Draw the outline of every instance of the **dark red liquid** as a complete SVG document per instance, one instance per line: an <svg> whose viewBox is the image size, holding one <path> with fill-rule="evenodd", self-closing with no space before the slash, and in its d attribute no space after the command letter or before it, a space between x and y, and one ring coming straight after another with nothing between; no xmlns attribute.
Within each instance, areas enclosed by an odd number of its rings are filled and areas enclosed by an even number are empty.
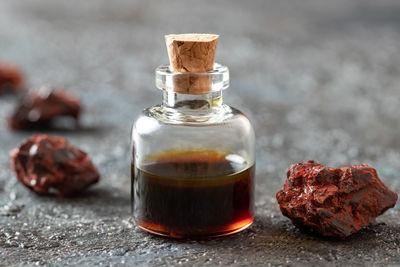
<svg viewBox="0 0 400 267"><path fill-rule="evenodd" d="M134 214L136 222L141 228L157 234L179 238L191 238L227 235L241 230L252 224L254 217L253 191L254 183L254 166L248 167L246 163L238 156L217 151L207 150L191 151L175 151L154 155L147 157L140 169L132 166L133 202Z"/></svg>

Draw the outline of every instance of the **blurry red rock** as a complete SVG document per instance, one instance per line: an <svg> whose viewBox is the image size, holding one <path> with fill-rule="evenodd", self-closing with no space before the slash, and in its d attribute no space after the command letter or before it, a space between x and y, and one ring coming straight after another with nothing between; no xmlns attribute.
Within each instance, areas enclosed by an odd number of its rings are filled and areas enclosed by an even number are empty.
<svg viewBox="0 0 400 267"><path fill-rule="evenodd" d="M385 212L386 210L395 206L398 197L396 193L388 189L379 178L375 169L367 165L358 165L346 167L338 169L328 167L318 164L313 161L305 163L294 164L289 167L285 184L282 190L278 192L276 196L282 212L285 216L289 217L294 225L299 228L313 229L324 236L331 236L344 238L375 222L375 218Z"/></svg>
<svg viewBox="0 0 400 267"><path fill-rule="evenodd" d="M16 66L12 64L4 63L0 63L0 94L9 93L14 93L19 92L23 90L25 85L24 78L24 76L21 70Z"/></svg>
<svg viewBox="0 0 400 267"><path fill-rule="evenodd" d="M86 153L67 142L66 138L42 134L38 134L27 139L19 146L11 152L11 165L19 181L29 188L40 194L48 193L50 189L55 189L60 196L70 196L78 193L99 180L99 174L97 170Z"/></svg>
<svg viewBox="0 0 400 267"><path fill-rule="evenodd" d="M38 90L33 91L26 95L20 100L8 121L9 127L15 130L20 130L45 127L49 127L54 120L60 117L70 117L77 121L81 111L81 107L79 99L71 94L59 89L53 89L53 90L43 87Z"/></svg>

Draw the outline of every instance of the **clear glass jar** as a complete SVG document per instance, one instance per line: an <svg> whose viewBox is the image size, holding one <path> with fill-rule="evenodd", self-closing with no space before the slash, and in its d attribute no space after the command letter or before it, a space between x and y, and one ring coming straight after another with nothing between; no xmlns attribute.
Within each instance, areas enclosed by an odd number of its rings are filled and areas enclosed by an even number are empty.
<svg viewBox="0 0 400 267"><path fill-rule="evenodd" d="M156 86L163 91L163 104L146 108L135 122L132 131L132 164L131 168L132 180L132 210L137 225L148 232L176 238L199 238L226 235L241 231L252 224L254 216L255 137L253 128L247 117L238 110L222 103L222 91L229 87L229 71L227 67L215 63L213 71L201 73L183 73L169 71L169 65L162 65L156 69ZM211 89L205 93L191 91L191 94L177 90L182 81L192 81L196 79L209 80Z"/></svg>

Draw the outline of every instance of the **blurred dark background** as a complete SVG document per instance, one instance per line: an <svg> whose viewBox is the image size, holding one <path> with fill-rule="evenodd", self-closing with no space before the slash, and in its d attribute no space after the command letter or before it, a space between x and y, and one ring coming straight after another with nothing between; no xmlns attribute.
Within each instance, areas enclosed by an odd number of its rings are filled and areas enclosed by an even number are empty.
<svg viewBox="0 0 400 267"><path fill-rule="evenodd" d="M125 0L107 1L1 0L0 5L0 61L17 63L26 73L29 88L33 89L45 84L66 89L81 97L84 107L81 130L50 132L63 136L89 153L102 174L102 181L80 199L66 200L38 197L18 184L9 166L8 152L33 132L9 132L4 121L15 105L15 96L0 97L0 204L11 202L24 207L16 216L0 216L0 251L6 254L3 264L34 263L128 263L177 264L181 261L187 265L204 263L241 264L283 263L322 264L333 261L340 264L379 263L400 263L400 212L398 207L386 213L378 222L384 224L355 237L346 243L334 243L315 237L309 237L295 230L281 214L275 199L275 193L283 184L287 167L292 163L314 159L318 162L337 167L344 165L366 163L375 167L386 184L396 191L400 191L400 117L400 2L396 0L372 1L319 0L282 1L129 1ZM220 35L216 61L228 66L231 72L231 87L225 92L224 101L249 115L256 129L257 141L257 221L250 231L231 238L204 244L167 242L142 233L134 227L129 215L129 140L130 126L141 109L161 102L161 93L154 87L154 68L168 61L163 35L186 32L215 33ZM11 243L17 232L24 242ZM49 237L65 236L60 239Z"/></svg>

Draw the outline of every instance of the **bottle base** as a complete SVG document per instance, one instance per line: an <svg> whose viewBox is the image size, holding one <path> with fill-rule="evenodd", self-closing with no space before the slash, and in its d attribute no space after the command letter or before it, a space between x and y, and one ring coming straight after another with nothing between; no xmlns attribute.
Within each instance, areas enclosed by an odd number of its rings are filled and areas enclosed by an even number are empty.
<svg viewBox="0 0 400 267"><path fill-rule="evenodd" d="M252 225L254 218L249 218L229 225L220 229L216 231L212 231L192 233L185 233L177 231L170 230L165 226L148 223L142 222L136 222L136 225L143 230L152 234L169 238L178 239L207 239L225 236L231 235L242 231L246 229Z"/></svg>

